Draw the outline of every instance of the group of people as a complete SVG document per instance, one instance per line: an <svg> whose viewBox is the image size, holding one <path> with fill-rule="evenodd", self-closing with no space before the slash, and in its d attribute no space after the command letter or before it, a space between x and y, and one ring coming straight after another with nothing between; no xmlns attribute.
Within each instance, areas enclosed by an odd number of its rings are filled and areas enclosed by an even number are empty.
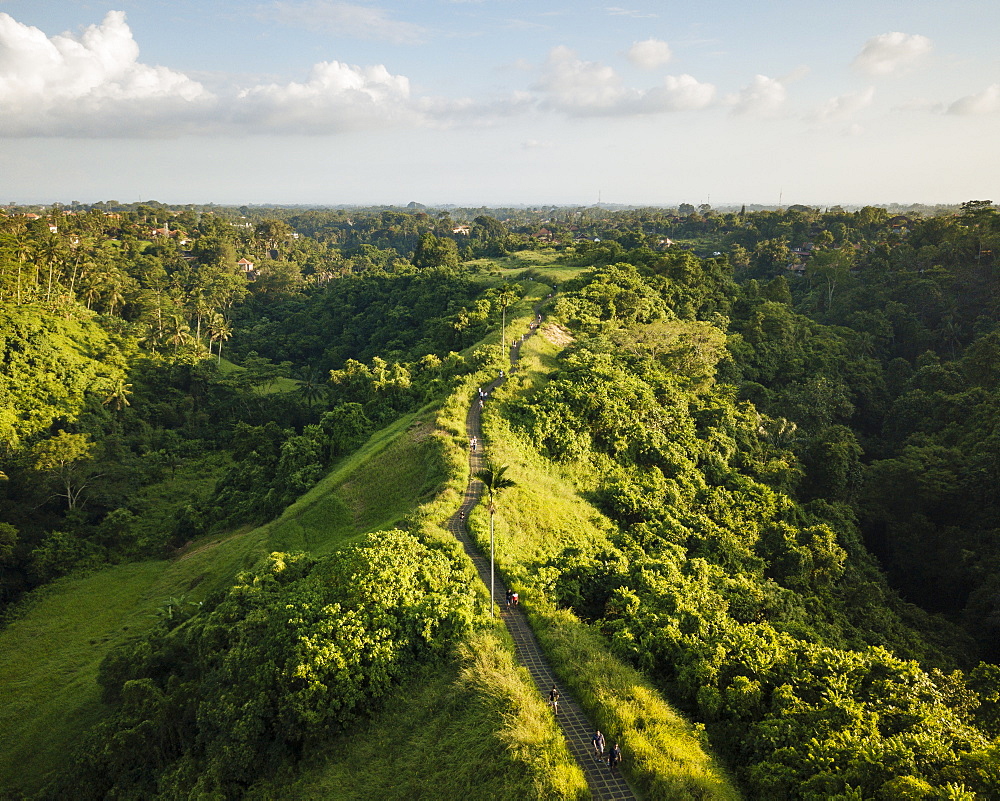
<svg viewBox="0 0 1000 801"><path fill-rule="evenodd" d="M595 759L600 762L607 762L610 772L614 770L622 761L622 753L618 741L614 742L613 747L605 754L606 741L604 734L597 728L592 738ZM558 716L558 708L560 693L556 685L553 685L548 695L548 704L553 711L554 715Z"/></svg>
<svg viewBox="0 0 1000 801"><path fill-rule="evenodd" d="M592 740L596 760L606 762L610 771L614 771L616 767L622 760L622 753L619 745L616 741L610 750L605 754L606 741L603 733L599 730L595 730ZM558 716L558 710L560 695L558 687L554 684L548 695L548 704L553 711L554 715ZM508 609L519 605L519 597L516 591L508 589L506 593L506 605ZM484 407L484 401L488 398L489 392L480 387L478 391L480 409ZM528 326L532 332L541 325L541 315L537 313L535 321ZM478 438L474 436L470 440L471 451L475 454L478 444ZM465 520L465 511L461 510L461 520ZM500 370L500 377L501 381L505 376L504 371ZM528 335L522 335L521 339L522 343ZM548 297L552 297L551 292Z"/></svg>
<svg viewBox="0 0 1000 801"><path fill-rule="evenodd" d="M595 759L598 761L606 761L611 771L622 761L622 753L619 745L616 741L605 759L605 748L606 742L603 733L599 730L595 730L592 740L594 748Z"/></svg>

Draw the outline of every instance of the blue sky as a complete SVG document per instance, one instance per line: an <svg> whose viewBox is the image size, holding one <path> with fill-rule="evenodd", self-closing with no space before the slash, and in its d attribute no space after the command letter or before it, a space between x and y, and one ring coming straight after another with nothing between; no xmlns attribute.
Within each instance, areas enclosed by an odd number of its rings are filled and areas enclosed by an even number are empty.
<svg viewBox="0 0 1000 801"><path fill-rule="evenodd" d="M604 202L673 205L681 202L845 204L999 199L1000 79L1000 5L990 0L748 3L716 0L693 3L634 2L619 6L543 0L336 1L332 0L111 0L0 0L0 203L154 199L172 203L547 204Z"/></svg>

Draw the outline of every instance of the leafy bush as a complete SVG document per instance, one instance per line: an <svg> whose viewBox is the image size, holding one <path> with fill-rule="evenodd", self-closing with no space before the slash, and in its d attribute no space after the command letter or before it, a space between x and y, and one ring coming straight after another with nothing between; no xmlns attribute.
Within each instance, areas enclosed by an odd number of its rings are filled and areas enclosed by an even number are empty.
<svg viewBox="0 0 1000 801"><path fill-rule="evenodd" d="M112 792L123 798L212 794L229 797L300 754L306 742L334 735L377 706L389 689L415 665L445 654L453 642L469 633L474 601L463 567L444 551L429 548L401 530L371 535L360 545L322 560L299 554L276 553L181 625L161 628L157 633L107 657L98 676L107 700L118 704L116 713L92 733L77 756L77 765L48 790L53 797L70 788L76 798L101 798Z"/></svg>

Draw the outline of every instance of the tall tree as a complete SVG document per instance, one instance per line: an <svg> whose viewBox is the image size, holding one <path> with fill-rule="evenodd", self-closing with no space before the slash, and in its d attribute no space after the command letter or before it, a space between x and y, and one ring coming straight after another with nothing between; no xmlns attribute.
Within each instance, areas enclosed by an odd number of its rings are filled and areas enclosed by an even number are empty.
<svg viewBox="0 0 1000 801"><path fill-rule="evenodd" d="M62 489L60 496L66 499L68 509L72 510L76 508L81 494L87 483L87 475L83 465L90 459L94 446L87 434L74 434L61 431L55 436L41 441L32 448L33 465L35 469L53 475L61 485Z"/></svg>

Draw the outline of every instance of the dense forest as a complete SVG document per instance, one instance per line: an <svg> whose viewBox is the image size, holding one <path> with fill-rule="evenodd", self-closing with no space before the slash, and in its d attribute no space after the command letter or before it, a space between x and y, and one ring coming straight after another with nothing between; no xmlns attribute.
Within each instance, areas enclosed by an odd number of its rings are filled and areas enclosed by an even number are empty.
<svg viewBox="0 0 1000 801"><path fill-rule="evenodd" d="M512 546L501 567L534 603L571 613L611 656L632 667L688 717L749 799L963 799L1000 797L1000 447L1000 210L978 199L956 208L718 210L709 208L357 209L170 207L158 203L9 209L0 219L0 599L8 627L66 579L124 565L177 558L208 538L230 537L275 519L374 436L416 412L469 402L472 388L505 366L497 335L501 322L543 303L543 344L488 410L487 433L518 479L518 504L553 505L540 470L572 487L585 524L507 513ZM410 516L328 553L273 552L195 601L170 596L147 627L108 651L97 672L102 711L59 766L8 797L242 797L304 760L315 743L346 736L409 678L447 659L491 624L456 545ZM648 797L728 797L720 783L668 792L649 779ZM428 467L440 485L461 467Z"/></svg>

